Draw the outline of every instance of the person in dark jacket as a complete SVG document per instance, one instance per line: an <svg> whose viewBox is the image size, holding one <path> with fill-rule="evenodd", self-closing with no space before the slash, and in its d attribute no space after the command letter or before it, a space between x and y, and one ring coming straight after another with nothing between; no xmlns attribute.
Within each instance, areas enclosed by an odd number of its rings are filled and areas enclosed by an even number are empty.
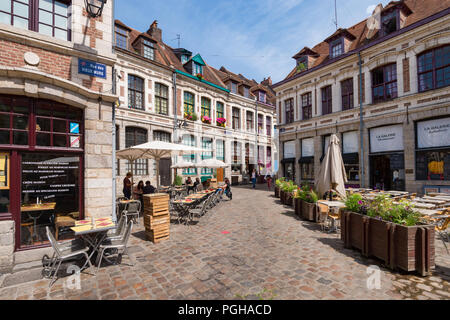
<svg viewBox="0 0 450 320"><path fill-rule="evenodd" d="M143 191L143 194L151 194L155 193L156 188L155 187L151 185L150 181L146 181Z"/></svg>

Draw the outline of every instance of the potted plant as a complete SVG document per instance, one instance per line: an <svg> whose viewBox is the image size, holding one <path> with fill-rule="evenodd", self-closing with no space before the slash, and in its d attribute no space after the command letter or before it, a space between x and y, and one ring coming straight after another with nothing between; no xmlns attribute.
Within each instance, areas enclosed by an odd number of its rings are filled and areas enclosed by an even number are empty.
<svg viewBox="0 0 450 320"><path fill-rule="evenodd" d="M181 186L182 184L182 177L178 175L176 175L174 179L174 185L177 186Z"/></svg>
<svg viewBox="0 0 450 320"><path fill-rule="evenodd" d="M280 198L281 185L285 180L285 179L283 176L282 178L276 179L275 184L275 197Z"/></svg>
<svg viewBox="0 0 450 320"><path fill-rule="evenodd" d="M207 116L201 116L201 120L202 122L207 124L211 124L211 118Z"/></svg>
<svg viewBox="0 0 450 320"><path fill-rule="evenodd" d="M193 112L185 112L184 114L184 118L188 120L195 121L198 119L197 115Z"/></svg>
<svg viewBox="0 0 450 320"><path fill-rule="evenodd" d="M199 80L201 81L203 79L203 75L201 73L197 73L196 76L198 79Z"/></svg>
<svg viewBox="0 0 450 320"><path fill-rule="evenodd" d="M429 274L434 265L434 227L420 223L420 216L409 202L404 200L395 203L389 195L380 195L370 202L364 201L361 195L355 194L347 197L345 210L342 215L341 222L341 237L346 248L358 248L364 256L372 256L383 260L387 266L393 269L399 268L406 271L417 271L423 276Z"/></svg>
<svg viewBox="0 0 450 320"><path fill-rule="evenodd" d="M225 127L226 125L226 119L224 118L217 118L216 121L216 125L221 127Z"/></svg>
<svg viewBox="0 0 450 320"><path fill-rule="evenodd" d="M288 181L290 182L285 182L282 186L282 191L284 195L284 197L282 203L291 206L293 206L293 201L294 193L297 188L297 186L292 182L294 181Z"/></svg>
<svg viewBox="0 0 450 320"><path fill-rule="evenodd" d="M302 188L298 187L295 195L293 200L294 204L294 210L295 214L299 217L302 217L302 200L304 196L304 192Z"/></svg>
<svg viewBox="0 0 450 320"><path fill-rule="evenodd" d="M282 204L285 204L285 196L286 192L285 192L287 185L288 182L286 181L282 181L280 185L280 200Z"/></svg>
<svg viewBox="0 0 450 320"><path fill-rule="evenodd" d="M318 212L317 214L318 209L317 205L318 197L317 193L313 190L311 189L309 190L304 192L302 198L301 197L302 203L302 210L301 208L302 216L303 218L309 221L318 221Z"/></svg>

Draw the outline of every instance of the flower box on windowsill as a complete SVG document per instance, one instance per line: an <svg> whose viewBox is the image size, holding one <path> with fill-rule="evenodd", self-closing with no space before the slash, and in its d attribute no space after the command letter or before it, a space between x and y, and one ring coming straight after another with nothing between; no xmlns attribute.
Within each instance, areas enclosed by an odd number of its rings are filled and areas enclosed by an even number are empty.
<svg viewBox="0 0 450 320"><path fill-rule="evenodd" d="M224 118L217 118L216 120L216 124L217 126L225 128L226 124L226 119Z"/></svg>
<svg viewBox="0 0 450 320"><path fill-rule="evenodd" d="M212 119L206 116L202 116L201 119L202 122L206 124L211 124L211 121Z"/></svg>
<svg viewBox="0 0 450 320"><path fill-rule="evenodd" d="M201 73L197 73L199 74L196 74L196 77L199 79L197 80L201 80L199 81L203 80L203 75Z"/></svg>
<svg viewBox="0 0 450 320"><path fill-rule="evenodd" d="M186 113L185 111L184 115L184 119L192 121L197 121L198 118L196 114L194 113Z"/></svg>

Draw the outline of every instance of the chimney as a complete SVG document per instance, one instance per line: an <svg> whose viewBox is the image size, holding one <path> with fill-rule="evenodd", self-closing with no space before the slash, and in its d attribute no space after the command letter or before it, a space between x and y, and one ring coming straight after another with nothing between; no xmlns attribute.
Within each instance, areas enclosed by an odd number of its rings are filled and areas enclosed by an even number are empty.
<svg viewBox="0 0 450 320"><path fill-rule="evenodd" d="M156 19L150 26L149 30L147 32L152 38L159 42L162 42L162 30L158 28L158 23Z"/></svg>
<svg viewBox="0 0 450 320"><path fill-rule="evenodd" d="M265 77L264 80L260 83L263 85L268 86L272 86L272 81L270 76L266 79Z"/></svg>

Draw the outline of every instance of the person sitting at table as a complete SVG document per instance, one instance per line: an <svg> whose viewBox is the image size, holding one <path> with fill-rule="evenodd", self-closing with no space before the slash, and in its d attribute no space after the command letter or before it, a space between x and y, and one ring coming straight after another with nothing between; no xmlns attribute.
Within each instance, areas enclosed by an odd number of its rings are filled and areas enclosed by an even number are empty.
<svg viewBox="0 0 450 320"><path fill-rule="evenodd" d="M191 177L188 177L185 182L185 183L187 186L192 185L192 182Z"/></svg>
<svg viewBox="0 0 450 320"><path fill-rule="evenodd" d="M145 185L143 189L143 194L151 194L155 193L156 188L153 186L152 186L150 181L146 181Z"/></svg>
<svg viewBox="0 0 450 320"><path fill-rule="evenodd" d="M135 200L139 200L141 203L141 210L143 210L143 194L144 184L142 180L140 181L139 181L138 185L134 188L133 192L134 198Z"/></svg>

